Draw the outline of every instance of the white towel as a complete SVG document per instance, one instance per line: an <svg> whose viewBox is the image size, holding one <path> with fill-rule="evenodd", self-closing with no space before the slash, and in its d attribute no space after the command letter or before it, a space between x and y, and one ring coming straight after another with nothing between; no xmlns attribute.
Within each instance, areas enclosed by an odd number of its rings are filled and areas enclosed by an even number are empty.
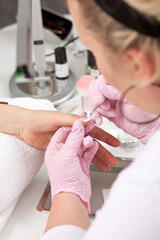
<svg viewBox="0 0 160 240"><path fill-rule="evenodd" d="M6 134L0 133L0 231L1 231L8 219L11 214L23 191L27 186L33 179L39 170L42 165L44 157L44 151L36 149L28 145L22 141L13 136L8 135ZM17 98L13 99L0 99L0 101L7 101L11 105L13 105L36 110L56 110L51 102L47 100L40 100L29 98Z"/></svg>

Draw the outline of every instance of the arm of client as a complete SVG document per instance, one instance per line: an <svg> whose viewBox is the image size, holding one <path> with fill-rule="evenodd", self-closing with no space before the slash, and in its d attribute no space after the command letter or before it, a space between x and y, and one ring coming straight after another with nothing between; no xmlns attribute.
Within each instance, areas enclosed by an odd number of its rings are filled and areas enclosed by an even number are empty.
<svg viewBox="0 0 160 240"><path fill-rule="evenodd" d="M73 114L66 114L55 111L49 111L31 110L15 106L7 105L0 104L0 132L16 136L28 144L36 148L40 149L45 150L49 143L53 135L59 127L68 126L72 126L75 121L81 117ZM102 146L100 145L97 153L92 162L98 167L104 171L110 170L109 164L113 166L117 164L117 159ZM114 147L119 146L119 141L115 138L101 129L96 126L93 130L88 133L93 137L98 139Z"/></svg>

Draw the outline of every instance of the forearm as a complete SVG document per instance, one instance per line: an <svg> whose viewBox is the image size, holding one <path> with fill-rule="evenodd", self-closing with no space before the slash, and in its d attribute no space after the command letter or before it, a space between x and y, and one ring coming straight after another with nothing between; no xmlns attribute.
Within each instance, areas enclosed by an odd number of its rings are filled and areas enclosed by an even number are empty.
<svg viewBox="0 0 160 240"><path fill-rule="evenodd" d="M53 198L52 205L47 224L45 231L46 232L51 229L57 226L64 225L73 225L81 228L85 230L89 227L90 223L88 212L86 208L82 202L79 197L74 194L70 193L60 193Z"/></svg>
<svg viewBox="0 0 160 240"><path fill-rule="evenodd" d="M28 112L29 110L22 108L14 106L8 105L6 105L0 104L0 132L16 136L16 137L20 138L21 133L23 130L25 123L25 116Z"/></svg>

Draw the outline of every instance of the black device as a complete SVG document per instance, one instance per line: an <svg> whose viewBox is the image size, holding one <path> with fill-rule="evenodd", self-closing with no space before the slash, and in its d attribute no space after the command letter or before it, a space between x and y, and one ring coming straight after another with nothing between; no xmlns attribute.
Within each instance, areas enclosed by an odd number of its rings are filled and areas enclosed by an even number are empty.
<svg viewBox="0 0 160 240"><path fill-rule="evenodd" d="M46 8L42 8L42 12L43 26L47 29L53 32L56 36L62 40L66 39L70 32L71 32L72 26L72 22L69 20L63 17L59 14L55 12L52 10Z"/></svg>

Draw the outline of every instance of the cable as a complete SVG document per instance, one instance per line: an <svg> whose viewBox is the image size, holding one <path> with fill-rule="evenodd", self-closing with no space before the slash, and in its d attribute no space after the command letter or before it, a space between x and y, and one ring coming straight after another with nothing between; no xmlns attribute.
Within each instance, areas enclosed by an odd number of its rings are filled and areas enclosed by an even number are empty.
<svg viewBox="0 0 160 240"><path fill-rule="evenodd" d="M78 35L77 37L75 37L67 42L63 47L65 47L69 45L71 43L79 39Z"/></svg>
<svg viewBox="0 0 160 240"><path fill-rule="evenodd" d="M67 43L62 46L62 47L66 47L67 46L71 43L79 39L79 37L77 36L75 37L67 42ZM47 57L51 56L55 54L55 52L53 52L49 54L44 55Z"/></svg>

